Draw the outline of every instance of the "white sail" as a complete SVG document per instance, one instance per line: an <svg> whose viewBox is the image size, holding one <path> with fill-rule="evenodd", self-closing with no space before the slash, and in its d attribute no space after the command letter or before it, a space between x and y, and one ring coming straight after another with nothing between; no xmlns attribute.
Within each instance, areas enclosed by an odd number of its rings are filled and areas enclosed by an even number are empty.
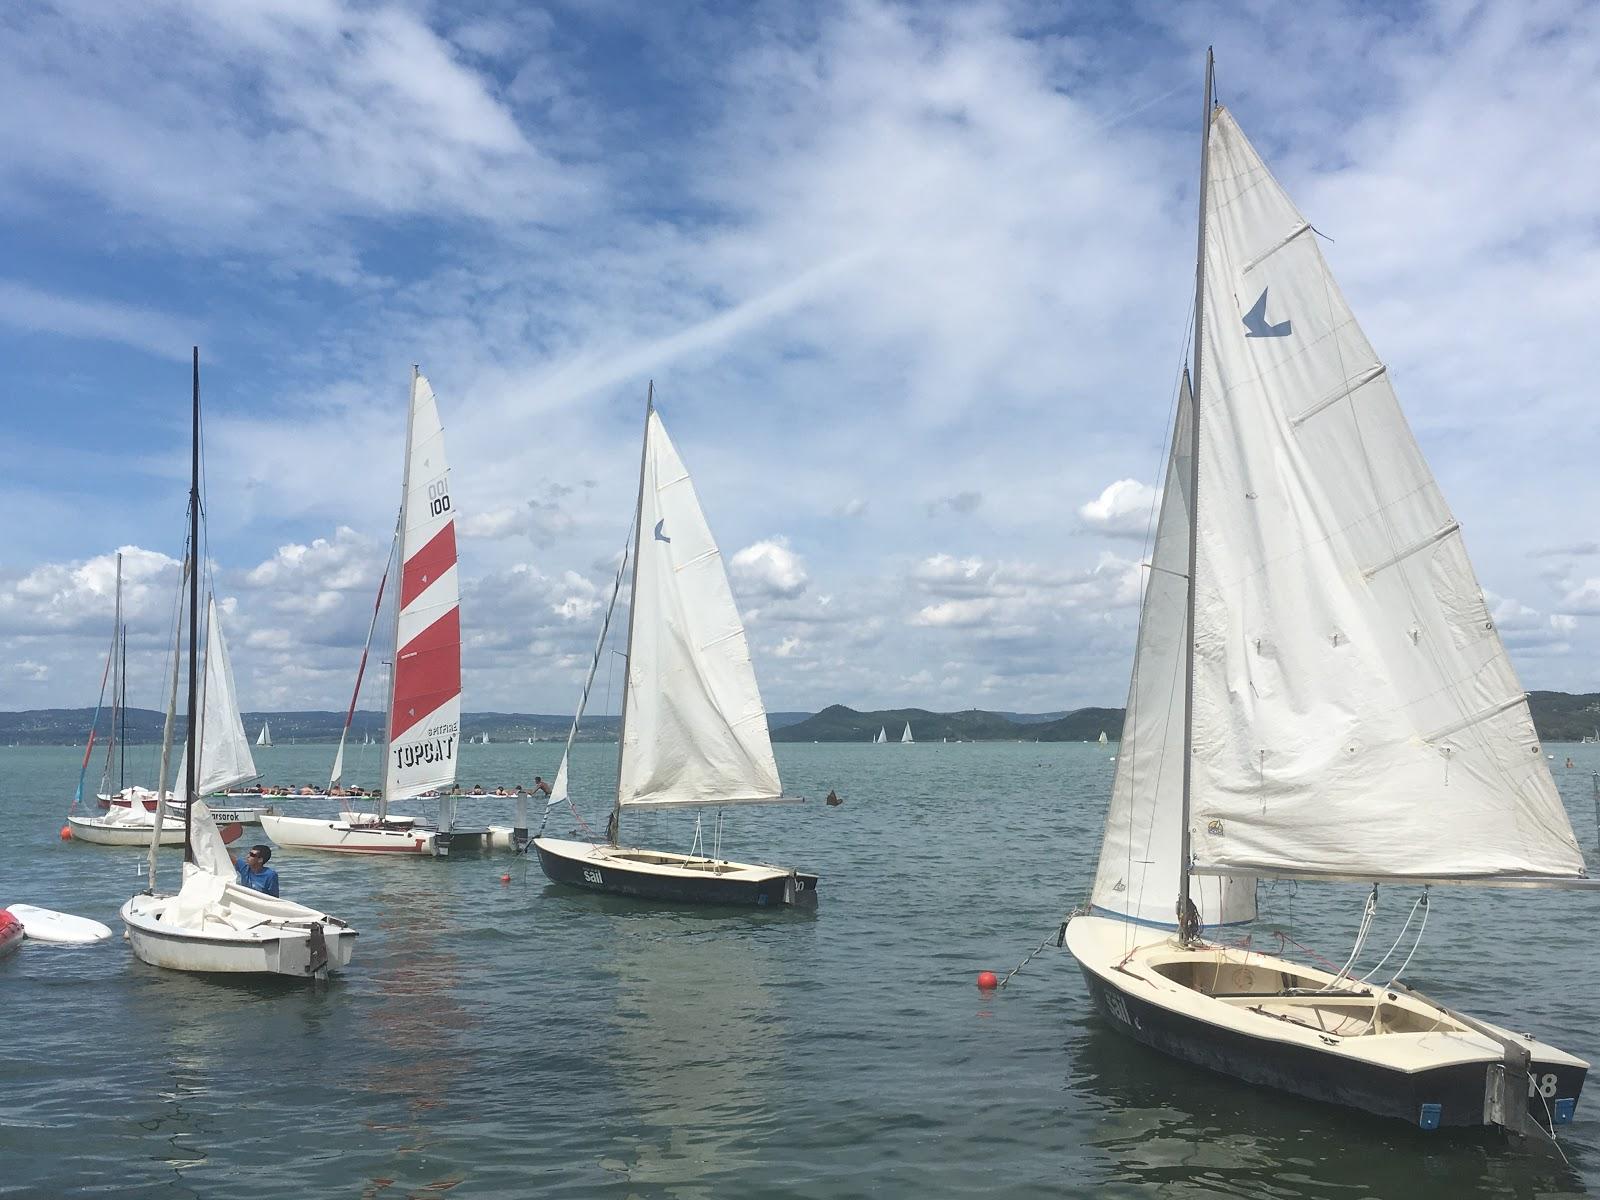
<svg viewBox="0 0 1600 1200"><path fill-rule="evenodd" d="M619 775L619 804L625 807L671 807L772 801L782 794L766 719L744 632L719 551L704 518L690 477L654 411L647 421L629 659L625 738Z"/></svg>
<svg viewBox="0 0 1600 1200"><path fill-rule="evenodd" d="M430 790L448 787L456 781L461 698L459 592L454 512L442 428L433 391L426 377L414 373L409 420L400 553L402 565L383 795L384 807Z"/></svg>
<svg viewBox="0 0 1600 1200"><path fill-rule="evenodd" d="M875 740L875 744L885 744L888 740L885 726L880 728L880 730Z"/></svg>
<svg viewBox="0 0 1600 1200"><path fill-rule="evenodd" d="M1374 879L1583 875L1583 859L1540 749L1522 689L1495 629L1454 520L1416 444L1384 371L1326 267L1315 235L1226 111L1218 109L1211 129L1202 359L1191 824L1196 870Z"/></svg>
<svg viewBox="0 0 1600 1200"><path fill-rule="evenodd" d="M906 744L914 742L914 740L909 722L907 722L900 740L901 744Z"/></svg>
<svg viewBox="0 0 1600 1200"><path fill-rule="evenodd" d="M256 746L270 748L272 744L269 724L264 721L255 743Z"/></svg>
<svg viewBox="0 0 1600 1200"><path fill-rule="evenodd" d="M1175 927L1181 868L1182 785L1185 718L1185 673L1191 436L1189 388L1184 379L1151 557L1146 573L1134 663L1121 742L1092 897L1092 906L1106 914L1128 917L1147 924ZM1252 920L1256 913L1254 881L1200 876L1191 885L1191 896L1206 926ZM1108 745L1108 734L1101 730L1097 744Z"/></svg>
<svg viewBox="0 0 1600 1200"><path fill-rule="evenodd" d="M196 780L197 797L209 795L252 779L258 774L240 715L232 673L215 598L208 596L205 658L200 686L200 723L197 731L198 765ZM173 794L181 800L187 785L187 741L174 778Z"/></svg>

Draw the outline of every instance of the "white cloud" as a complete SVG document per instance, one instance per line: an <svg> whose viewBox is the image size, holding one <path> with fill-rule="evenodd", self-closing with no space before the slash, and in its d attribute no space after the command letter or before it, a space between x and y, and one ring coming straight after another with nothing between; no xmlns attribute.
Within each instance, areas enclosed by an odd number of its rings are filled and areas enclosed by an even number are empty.
<svg viewBox="0 0 1600 1200"><path fill-rule="evenodd" d="M775 537L756 542L736 552L730 562L732 575L742 588L757 596L793 599L805 591L809 581L803 560L790 549L787 538Z"/></svg>
<svg viewBox="0 0 1600 1200"><path fill-rule="evenodd" d="M1080 506L1077 511L1084 526L1096 532L1119 537L1145 538L1151 527L1160 492L1134 479L1120 479L1106 486L1097 498Z"/></svg>

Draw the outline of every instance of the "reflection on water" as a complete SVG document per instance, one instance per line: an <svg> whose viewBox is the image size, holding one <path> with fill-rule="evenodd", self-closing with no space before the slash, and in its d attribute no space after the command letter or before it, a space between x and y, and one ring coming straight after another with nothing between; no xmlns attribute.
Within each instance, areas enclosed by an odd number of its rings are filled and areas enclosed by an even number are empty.
<svg viewBox="0 0 1600 1200"><path fill-rule="evenodd" d="M767 984L774 974L764 933L809 918L803 914L752 914L730 909L660 909L607 899L600 903L619 917L604 960L615 976L615 1000L602 1060L634 1115L629 1128L617 1131L605 1166L624 1176L631 1186L685 1198L710 1197L720 1181L738 1180L781 1120L786 1089L784 1062L785 1023L782 1004ZM595 908L594 898L574 898L580 908Z"/></svg>
<svg viewBox="0 0 1600 1200"><path fill-rule="evenodd" d="M1260 1088L1182 1064L1123 1036L1090 1013L1070 1028L1066 1046L1071 1067L1066 1087L1079 1104L1099 1111L1088 1142L1104 1161L1106 1181L1161 1196L1322 1198L1440 1196L1456 1197L1559 1196L1586 1195L1579 1172L1544 1142L1522 1144L1498 1135L1462 1130L1425 1133L1402 1124ZM1577 1147L1563 1147L1569 1158L1582 1152Z"/></svg>
<svg viewBox="0 0 1600 1200"><path fill-rule="evenodd" d="M403 1119L391 1122L366 1119L361 1124L388 1146L392 1161L380 1162L361 1193L362 1197L431 1195L451 1190L467 1179L466 1171L454 1170L440 1177L409 1183L403 1177L433 1173L425 1164L447 1132L443 1111L463 1074L473 1069L474 1054L469 1040L474 1022L455 996L464 967L453 947L458 932L449 920L449 897L442 888L428 885L454 864L384 863L388 866L436 868L425 876L412 869L399 878L385 874L373 896L378 928L386 935L388 950L371 974L383 1002L371 1010L352 1047L350 1087L376 1095L380 1106L404 1105Z"/></svg>

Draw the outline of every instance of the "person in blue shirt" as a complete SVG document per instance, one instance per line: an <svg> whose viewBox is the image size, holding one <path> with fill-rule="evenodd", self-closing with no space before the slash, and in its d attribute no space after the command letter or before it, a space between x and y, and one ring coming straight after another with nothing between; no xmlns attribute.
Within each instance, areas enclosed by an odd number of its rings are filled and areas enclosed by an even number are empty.
<svg viewBox="0 0 1600 1200"><path fill-rule="evenodd" d="M272 855L269 846L258 844L250 848L247 856L235 860L238 882L242 885L275 897L279 896L279 881L277 872L266 865Z"/></svg>

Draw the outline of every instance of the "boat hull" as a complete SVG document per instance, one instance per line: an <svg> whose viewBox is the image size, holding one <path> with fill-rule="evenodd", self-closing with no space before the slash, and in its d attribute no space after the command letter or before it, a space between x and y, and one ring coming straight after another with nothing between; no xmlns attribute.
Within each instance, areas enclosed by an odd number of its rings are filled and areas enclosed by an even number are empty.
<svg viewBox="0 0 1600 1200"><path fill-rule="evenodd" d="M472 854L489 848L496 843L490 830L474 827L454 830L447 834L414 823L408 818L393 818L381 825L373 814L348 814L337 819L302 818L263 813L261 822L264 832L280 847L348 854L427 856L445 858L464 853Z"/></svg>
<svg viewBox="0 0 1600 1200"><path fill-rule="evenodd" d="M1126 965L1136 962L1136 955L1103 954L1081 942L1072 948L1096 1010L1118 1033L1181 1061L1258 1086L1406 1122L1424 1128L1494 1126L1488 1098L1505 1063L1501 1050L1486 1038L1440 1032L1434 1035L1435 1049L1446 1040L1456 1043L1431 1066L1420 1034L1400 1055L1365 1057L1340 1051L1358 1046L1359 1038L1321 1035L1247 1027L1261 1021L1237 1020L1236 1010L1206 1014L1190 995L1176 1000ZM1531 1055L1527 1082L1529 1115L1548 1128L1569 1122L1586 1078L1588 1063L1525 1036L1501 1032L1525 1045ZM1222 960L1224 972L1242 968L1258 976L1275 970L1282 960L1248 954ZM1427 1003L1399 988L1372 990L1376 1001L1399 1001L1418 1007ZM1297 974L1312 970L1295 964Z"/></svg>
<svg viewBox="0 0 1600 1200"><path fill-rule="evenodd" d="M318 976L348 966L353 953L357 932L300 905L288 906L323 920L317 921L326 954L326 964L314 967L312 921L284 929L238 931L225 936L207 936L163 926L161 903L175 897L139 896L126 903L119 913L125 927L125 935L139 960L161 968L193 973L222 974L282 975L295 978Z"/></svg>
<svg viewBox="0 0 1600 1200"><path fill-rule="evenodd" d="M153 833L153 825L109 823L104 818L82 818L74 815L67 818L74 840L99 845L148 847ZM174 822L170 819L163 824L160 839L161 846L181 846L184 842L184 830L180 817Z"/></svg>
<svg viewBox="0 0 1600 1200"><path fill-rule="evenodd" d="M715 862L701 858L536 837L532 842L545 875L553 882L592 891L642 899L682 904L770 907L815 905L818 876L774 866Z"/></svg>

